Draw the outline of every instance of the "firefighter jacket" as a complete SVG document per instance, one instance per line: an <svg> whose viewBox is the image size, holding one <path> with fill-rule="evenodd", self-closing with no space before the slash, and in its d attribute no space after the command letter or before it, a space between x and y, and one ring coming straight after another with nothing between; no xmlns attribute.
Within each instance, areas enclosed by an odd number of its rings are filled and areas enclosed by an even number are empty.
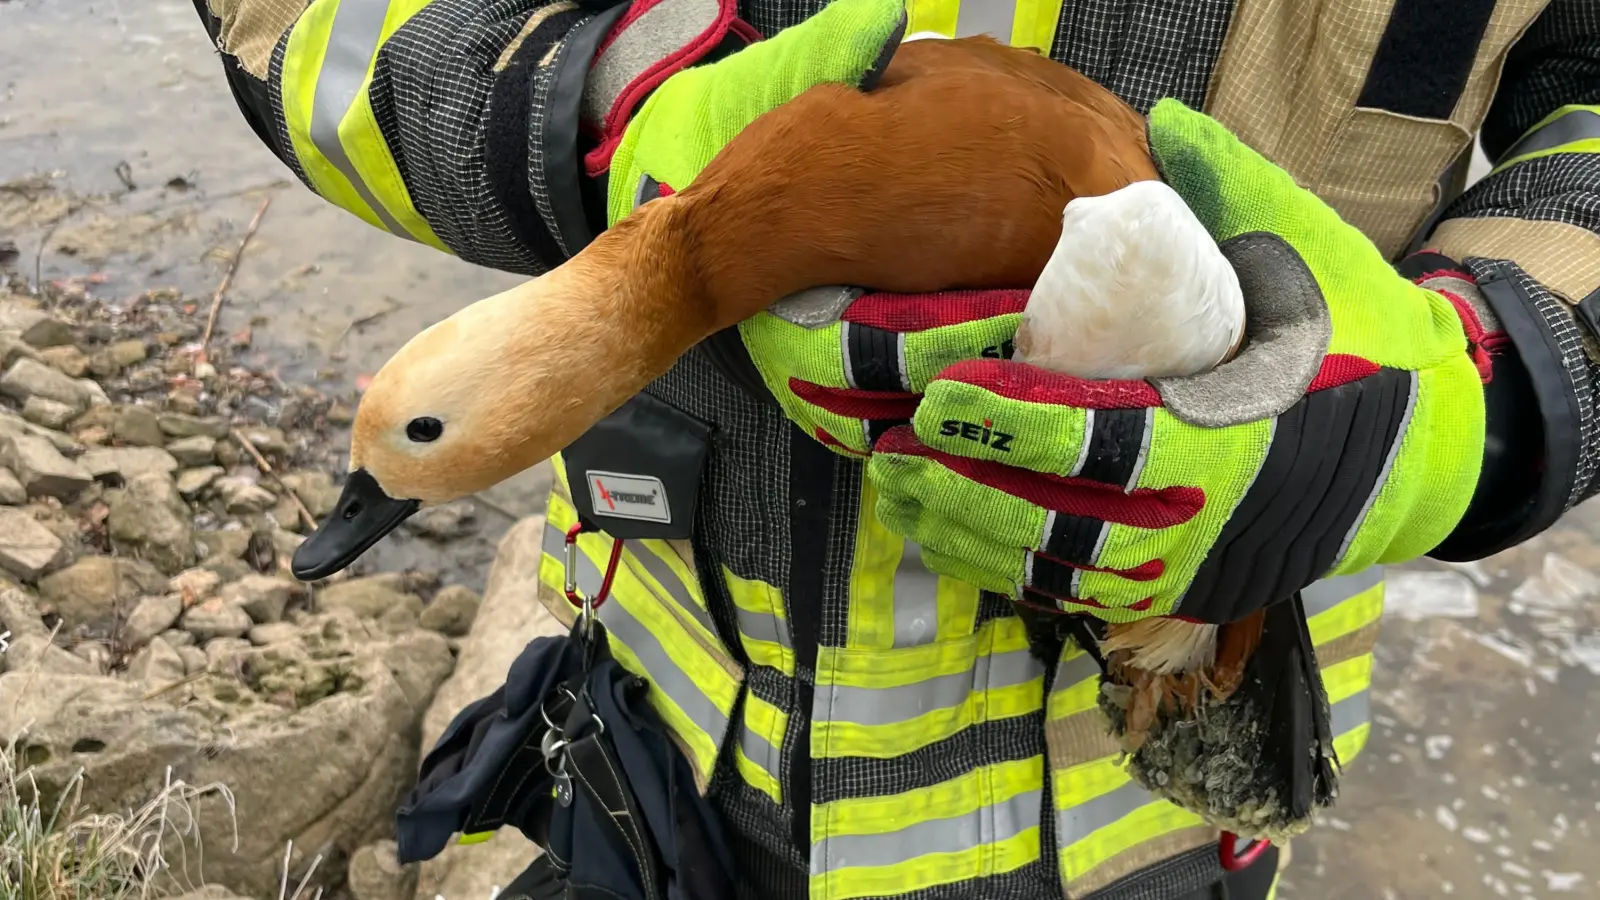
<svg viewBox="0 0 1600 900"><path fill-rule="evenodd" d="M690 352L647 393L715 427L691 541L629 540L603 618L618 662L650 679L652 702L730 827L743 895L771 898L1169 898L1217 880L1216 829L1131 782L1096 703L1098 667L1071 642L1038 653L1008 600L925 570L916 548L878 523L862 464L828 451L738 384L737 370L703 346ZM1393 261L1426 248L1458 262L1478 279L1526 366L1545 463L1515 504L1470 513L1448 555L1473 559L1526 538L1599 489L1600 419L1595 414L1600 288L1600 5L1588 0L1343 0L913 0L908 32L987 33L1074 66L1142 111L1167 95L1211 114L1357 225ZM196 0L242 110L264 143L312 190L372 225L484 266L533 275L561 263L604 226L606 147L672 60L709 59L808 18L826 0L739 0L665 0L253 0ZM1368 739L1372 651L1384 598L1380 571L1313 584L1304 594L1341 758L1347 765ZM563 537L578 515L558 457L538 594L565 620ZM603 533L579 538L579 588L596 589L612 543ZM1489 177L1460 192L1475 137L1495 165Z"/></svg>

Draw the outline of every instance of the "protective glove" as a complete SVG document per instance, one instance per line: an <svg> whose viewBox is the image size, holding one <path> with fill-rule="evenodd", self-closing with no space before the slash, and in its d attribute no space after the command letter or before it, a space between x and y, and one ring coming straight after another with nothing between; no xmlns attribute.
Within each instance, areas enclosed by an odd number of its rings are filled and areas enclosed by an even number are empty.
<svg viewBox="0 0 1600 900"><path fill-rule="evenodd" d="M840 453L866 456L873 441L891 426L908 423L922 387L939 371L958 359L1008 355L1027 292L952 294L923 298L840 289L820 289L786 300L740 324L738 332L763 382L788 415L807 432ZM869 88L885 69L904 32L905 18L903 0L837 0L808 20L712 64L686 70L670 77L632 119L612 160L608 194L608 222L613 224L643 202L687 186L716 154L756 117L818 84L837 82Z"/></svg>
<svg viewBox="0 0 1600 900"><path fill-rule="evenodd" d="M925 565L988 590L1024 593L1031 602L1120 622L1169 613L1209 622L1234 621L1323 577L1416 558L1440 543L1462 517L1474 490L1484 450L1484 392L1466 338L1483 330L1471 305L1411 283L1397 273L1372 244L1324 203L1209 117L1166 99L1149 114L1149 142L1164 179L1181 195L1233 263L1245 294L1248 320L1245 344L1235 358L1203 375L1145 381L1087 381L1004 360L976 360L950 366L928 385L911 426L892 429L877 442L867 470L879 490L878 516L889 528L922 544Z"/></svg>
<svg viewBox="0 0 1600 900"><path fill-rule="evenodd" d="M847 288L817 288L783 300L739 324L740 335L765 385L791 420L829 448L844 455L867 456L874 442L891 428L909 423L927 383L942 370L961 360L1008 357L1028 294L1026 290L958 291L929 295L869 293Z"/></svg>
<svg viewBox="0 0 1600 900"><path fill-rule="evenodd" d="M687 186L727 143L757 117L820 84L836 83L868 88L880 77L905 30L906 16L903 0L836 0L807 20L711 64L682 70L661 84L630 121L611 160L607 194L607 223L613 225L642 203Z"/></svg>

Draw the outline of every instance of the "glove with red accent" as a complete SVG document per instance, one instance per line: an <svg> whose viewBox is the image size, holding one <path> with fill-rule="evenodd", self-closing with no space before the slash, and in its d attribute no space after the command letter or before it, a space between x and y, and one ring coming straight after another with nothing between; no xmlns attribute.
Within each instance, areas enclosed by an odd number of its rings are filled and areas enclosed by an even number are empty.
<svg viewBox="0 0 1600 900"><path fill-rule="evenodd" d="M1008 357L1028 291L960 291L929 295L866 293L856 288L817 288L782 300L739 325L740 334L763 381L789 417L807 433L839 453L866 457L873 443L890 428L909 423L925 386L939 371L960 360Z"/></svg>
<svg viewBox="0 0 1600 900"><path fill-rule="evenodd" d="M1484 357L1468 340L1485 332L1471 301L1416 285L1398 274L1366 238L1313 195L1210 118L1167 99L1149 114L1150 146L1165 179L1185 200L1234 265L1246 297L1248 327L1239 355L1203 375L1142 381L1086 381L1003 359L955 363L931 381L910 425L889 430L876 444L867 471L879 490L878 515L887 527L921 544L926 566L992 591L1028 593L1036 603L1121 622L1170 613L1210 622L1234 621L1323 577L1416 558L1440 544L1460 521L1474 492L1484 451Z"/></svg>

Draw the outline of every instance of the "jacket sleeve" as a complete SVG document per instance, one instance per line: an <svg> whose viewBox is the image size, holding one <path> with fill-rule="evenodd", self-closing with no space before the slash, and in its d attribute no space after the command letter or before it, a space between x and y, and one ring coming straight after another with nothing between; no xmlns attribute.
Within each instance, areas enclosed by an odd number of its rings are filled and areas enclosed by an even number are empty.
<svg viewBox="0 0 1600 900"><path fill-rule="evenodd" d="M605 179L610 155L629 118L653 87L682 68L732 52L757 36L736 17L732 0L416 0L194 0L242 113L262 142L312 191L371 225L487 267L530 275L541 274L577 252L604 226Z"/></svg>
<svg viewBox="0 0 1600 900"><path fill-rule="evenodd" d="M1507 363L1493 366L1516 386L1489 385L1490 445L1485 458L1515 443L1527 451L1497 500L1480 503L1483 486L1445 557L1477 558L1521 542L1552 524L1569 508L1600 491L1600 251L1600 4L1590 0L1553 0L1508 54L1499 88L1481 133L1482 148L1493 164L1492 172L1448 206L1420 254L1462 268L1486 306Z"/></svg>

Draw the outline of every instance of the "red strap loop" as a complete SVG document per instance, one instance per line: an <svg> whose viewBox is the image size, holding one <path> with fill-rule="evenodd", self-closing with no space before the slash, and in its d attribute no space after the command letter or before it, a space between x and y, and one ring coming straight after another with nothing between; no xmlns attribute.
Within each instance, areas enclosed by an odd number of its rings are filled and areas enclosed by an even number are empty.
<svg viewBox="0 0 1600 900"><path fill-rule="evenodd" d="M1242 854L1237 851L1239 836L1231 832L1223 831L1219 843L1219 861L1222 868L1229 872L1242 870L1253 864L1271 845L1271 841L1257 840L1247 845Z"/></svg>
<svg viewBox="0 0 1600 900"><path fill-rule="evenodd" d="M576 543L580 534L591 529L580 521L569 528L565 537L567 561L567 584L564 592L571 605L583 609L585 599L576 592L576 574L573 570L576 556ZM620 539L614 539L609 560L601 584L594 597L589 599L590 608L597 610L608 598L620 560L624 541Z"/></svg>

